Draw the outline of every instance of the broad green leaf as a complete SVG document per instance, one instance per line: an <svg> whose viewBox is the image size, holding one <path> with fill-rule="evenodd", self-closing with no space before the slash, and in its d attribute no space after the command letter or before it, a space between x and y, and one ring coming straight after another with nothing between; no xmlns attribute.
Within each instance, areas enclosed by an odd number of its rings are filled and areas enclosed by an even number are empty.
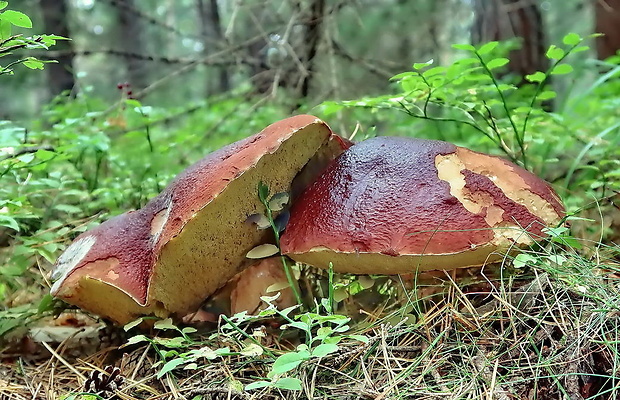
<svg viewBox="0 0 620 400"><path fill-rule="evenodd" d="M547 58L552 59L558 60L562 58L565 54L564 50L554 45L551 45L547 51L546 54Z"/></svg>
<svg viewBox="0 0 620 400"><path fill-rule="evenodd" d="M18 224L16 220L12 217L5 215L0 215L0 226L4 226L12 229L18 232L20 231L20 229Z"/></svg>
<svg viewBox="0 0 620 400"><path fill-rule="evenodd" d="M528 254L522 253L517 255L513 261L513 266L518 269L521 269L529 265L533 265L537 263L538 260L539 259Z"/></svg>
<svg viewBox="0 0 620 400"><path fill-rule="evenodd" d="M491 60L486 64L486 65L489 70L492 70L503 66L509 63L509 59L505 58L496 58Z"/></svg>
<svg viewBox="0 0 620 400"><path fill-rule="evenodd" d="M573 71L573 67L571 65L567 64L559 64L561 65L556 65L551 72L551 74L556 75L560 75L567 74Z"/></svg>
<svg viewBox="0 0 620 400"><path fill-rule="evenodd" d="M361 275L358 277L358 281L360 285L363 289L368 289L374 286L375 282L375 281L372 277L365 275Z"/></svg>
<svg viewBox="0 0 620 400"><path fill-rule="evenodd" d="M395 81L410 77L416 75L414 72L408 71L406 72L400 73L391 77L390 80ZM325 102L324 105L329 103L331 102Z"/></svg>
<svg viewBox="0 0 620 400"><path fill-rule="evenodd" d="M273 382L269 381L255 381L245 386L245 390L247 391L256 389L260 389L271 386Z"/></svg>
<svg viewBox="0 0 620 400"><path fill-rule="evenodd" d="M447 69L447 68L442 66L438 66L429 69L423 72L422 75L427 78L429 78L436 75L444 73Z"/></svg>
<svg viewBox="0 0 620 400"><path fill-rule="evenodd" d="M8 6L8 2L6 1L0 1L0 10L1 10L7 7Z"/></svg>
<svg viewBox="0 0 620 400"><path fill-rule="evenodd" d="M154 327L155 329L164 330L179 330L179 329L173 322L171 318L166 318L166 319L155 322Z"/></svg>
<svg viewBox="0 0 620 400"><path fill-rule="evenodd" d="M144 342L150 342L150 339L148 338L144 335L137 335L128 339L125 345L123 346L126 346Z"/></svg>
<svg viewBox="0 0 620 400"><path fill-rule="evenodd" d="M415 70L419 70L427 67L433 64L434 60L433 59L429 60L429 61L421 63L414 63L413 65L413 69Z"/></svg>
<svg viewBox="0 0 620 400"><path fill-rule="evenodd" d="M180 366L187 362L188 361L182 358L176 358L167 362L157 374L157 378L159 379L163 377L166 373L170 372Z"/></svg>
<svg viewBox="0 0 620 400"><path fill-rule="evenodd" d="M9 22L14 25L20 27L28 28L32 28L32 22L30 18L25 14L21 12L13 10L6 10L0 14L0 19Z"/></svg>
<svg viewBox="0 0 620 400"><path fill-rule="evenodd" d="M339 346L335 344L321 344L314 349L313 349L312 353L312 357L317 357L319 358L335 352L339 350Z"/></svg>
<svg viewBox="0 0 620 400"><path fill-rule="evenodd" d="M11 35L12 30L12 26L10 22L0 19L0 40L4 41L8 39Z"/></svg>
<svg viewBox="0 0 620 400"><path fill-rule="evenodd" d="M571 53L576 53L586 51L590 49L590 47L588 46L578 46L571 50Z"/></svg>
<svg viewBox="0 0 620 400"><path fill-rule="evenodd" d="M474 52L476 50L475 47L469 44L453 44L452 47L456 49Z"/></svg>
<svg viewBox="0 0 620 400"><path fill-rule="evenodd" d="M29 58L23 61L23 65L30 69L34 69L43 70L44 68L44 62L41 61L35 58L29 57Z"/></svg>
<svg viewBox="0 0 620 400"><path fill-rule="evenodd" d="M537 96L537 99L540 100L547 100L555 98L557 96L556 92L549 90L545 91L544 91Z"/></svg>
<svg viewBox="0 0 620 400"><path fill-rule="evenodd" d="M368 337L367 337L363 335L357 335L353 334L355 335L348 335L347 337L351 339L357 340L364 343L368 343L369 341Z"/></svg>
<svg viewBox="0 0 620 400"><path fill-rule="evenodd" d="M538 71L533 74L526 75L525 78L527 80L530 82L536 83L537 82L542 82L545 80L546 76L546 74L540 71Z"/></svg>
<svg viewBox="0 0 620 400"><path fill-rule="evenodd" d="M479 53L477 54L483 55L489 53L495 49L499 43L498 41L493 41L485 44L480 47L477 52Z"/></svg>
<svg viewBox="0 0 620 400"><path fill-rule="evenodd" d="M576 45L581 42L581 38L578 34L574 33L569 33L563 37L563 43L567 45L573 46Z"/></svg>
<svg viewBox="0 0 620 400"><path fill-rule="evenodd" d="M310 359L310 353L307 351L302 351L298 352L294 352L286 353L277 358L274 363L272 367L272 371L268 375L269 378L275 375L280 375L286 372L290 371L294 369L300 364L304 361Z"/></svg>
<svg viewBox="0 0 620 400"><path fill-rule="evenodd" d="M37 308L37 313L40 314L44 312L49 311L52 309L53 301L53 297L49 294L45 294L47 295L44 295L42 299L41 299Z"/></svg>
<svg viewBox="0 0 620 400"><path fill-rule="evenodd" d="M300 391L302 388L302 383L300 379L287 377L288 378L281 378L275 381L272 386L276 388L289 390Z"/></svg>

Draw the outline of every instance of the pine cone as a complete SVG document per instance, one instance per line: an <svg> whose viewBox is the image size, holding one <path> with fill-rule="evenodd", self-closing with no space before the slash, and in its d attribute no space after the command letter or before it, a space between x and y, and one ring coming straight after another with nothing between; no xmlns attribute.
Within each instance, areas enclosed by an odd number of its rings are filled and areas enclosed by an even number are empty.
<svg viewBox="0 0 620 400"><path fill-rule="evenodd" d="M109 365L105 367L103 372L95 370L92 371L89 378L84 382L84 391L90 393L98 395L105 398L114 398L114 392L120 388L124 381L124 379L119 368Z"/></svg>

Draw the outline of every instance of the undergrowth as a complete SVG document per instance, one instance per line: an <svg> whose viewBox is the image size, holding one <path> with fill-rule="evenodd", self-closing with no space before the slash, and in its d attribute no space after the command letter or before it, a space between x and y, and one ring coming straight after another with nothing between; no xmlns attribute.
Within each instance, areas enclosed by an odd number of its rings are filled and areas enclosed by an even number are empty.
<svg viewBox="0 0 620 400"><path fill-rule="evenodd" d="M393 79L394 92L384 96L323 104L318 111L328 116L337 112L340 120L359 121L358 138L379 134L436 138L503 155L547 178L560 191L570 216L570 225L550 228L548 242L480 269L430 273L412 281L405 277L363 277L339 276L302 267L302 282L315 291L316 301L307 309L269 307L256 316L241 314L222 318L218 324L205 327L184 326L168 320L154 322L149 332L139 331L136 323L118 331L49 299L46 277L55 259L73 237L109 217L140 206L161 190L174 175L203 154L258 130L287 113L278 103L260 107L246 91L175 109L156 109L119 93L119 103L107 106L87 91L73 100L58 98L28 127L9 121L0 121L0 313L0 333L5 340L0 388L12 398L95 398L152 399L172 396L191 399L224 398L315 398L336 399L381 398L452 399L612 399L620 397L620 287L618 198L620 167L620 131L617 93L620 68L613 59L601 66L603 72L584 92L554 93L549 81L578 73L569 62L587 51L583 38L571 33L546 52L552 67L525 77L531 85L516 86L495 74L510 61L502 55L502 45L494 42L479 47L456 45L465 57L448 66L432 66L432 62L419 63ZM551 100L555 111L545 111Z"/></svg>

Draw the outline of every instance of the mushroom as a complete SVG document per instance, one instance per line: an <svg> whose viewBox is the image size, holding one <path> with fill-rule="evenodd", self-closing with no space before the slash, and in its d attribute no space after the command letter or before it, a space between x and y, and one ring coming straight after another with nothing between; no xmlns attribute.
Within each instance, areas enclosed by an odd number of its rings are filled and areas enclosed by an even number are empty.
<svg viewBox="0 0 620 400"><path fill-rule="evenodd" d="M122 214L79 236L57 260L51 277L56 280L51 289L52 295L119 323L125 323L143 315L154 314L161 317L193 311L202 301L250 263L245 256L249 250L268 239L269 232L246 223L248 216L264 211L257 193L259 182L263 182L274 192L289 192L294 178L318 152L333 151L333 134L325 123L313 116L301 115L272 124L259 133L214 152L185 170L161 193L140 209Z"/></svg>
<svg viewBox="0 0 620 400"><path fill-rule="evenodd" d="M313 184L309 186L292 207L289 222L281 239L281 251L296 261L327 269L331 263L335 271L362 274L397 274L426 270L437 270L480 265L500 260L504 251L532 243L544 237L543 228L559 224L564 214L563 206L550 185L526 170L500 158L475 152L446 142L398 137L377 137L352 146L337 158Z"/></svg>
<svg viewBox="0 0 620 400"><path fill-rule="evenodd" d="M274 303L278 309L283 309L296 305L296 301L293 291L290 286L283 268L282 262L279 257L269 257L261 260L241 272L232 280L233 288L230 295L231 314L235 314L246 310L251 315L257 314L260 310L265 308L266 303L260 298L264 296L273 296L280 292L279 296Z"/></svg>

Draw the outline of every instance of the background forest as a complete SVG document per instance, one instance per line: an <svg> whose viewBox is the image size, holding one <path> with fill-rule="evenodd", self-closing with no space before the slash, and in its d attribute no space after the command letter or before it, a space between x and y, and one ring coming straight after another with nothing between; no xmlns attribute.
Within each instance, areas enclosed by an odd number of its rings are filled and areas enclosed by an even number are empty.
<svg viewBox="0 0 620 400"><path fill-rule="evenodd" d="M16 0L0 3L0 334L1 338L0 398L81 398L80 391L125 399L174 397L198 399L221 395L242 398L614 399L620 397L620 271L619 266L620 210L620 0ZM227 321L219 337L161 322L149 336L111 330L92 317L62 313L63 305L49 298L49 270L73 237L113 216L140 207L164 188L176 174L211 151L256 132L275 121L300 112L319 116L341 135L357 141L380 134L438 139L508 158L551 182L567 206L569 225L552 230L548 246L531 249L505 263L510 276L455 281L444 277L434 284L446 292L445 298L402 304L402 288L379 289L383 308L351 323L352 333L342 328L348 322L324 309L306 315L299 336L306 338L307 349L290 337L262 341L258 349L249 347L248 326L272 315ZM365 301L359 294L374 285L352 277L339 277L340 300L349 311ZM70 350L67 341L86 327L96 326L97 346ZM126 383L117 394L105 377L113 372L104 366L115 366ZM75 327L60 338L34 334L52 326ZM516 304L512 293L535 293ZM248 359L260 358L260 366L249 366Z"/></svg>

